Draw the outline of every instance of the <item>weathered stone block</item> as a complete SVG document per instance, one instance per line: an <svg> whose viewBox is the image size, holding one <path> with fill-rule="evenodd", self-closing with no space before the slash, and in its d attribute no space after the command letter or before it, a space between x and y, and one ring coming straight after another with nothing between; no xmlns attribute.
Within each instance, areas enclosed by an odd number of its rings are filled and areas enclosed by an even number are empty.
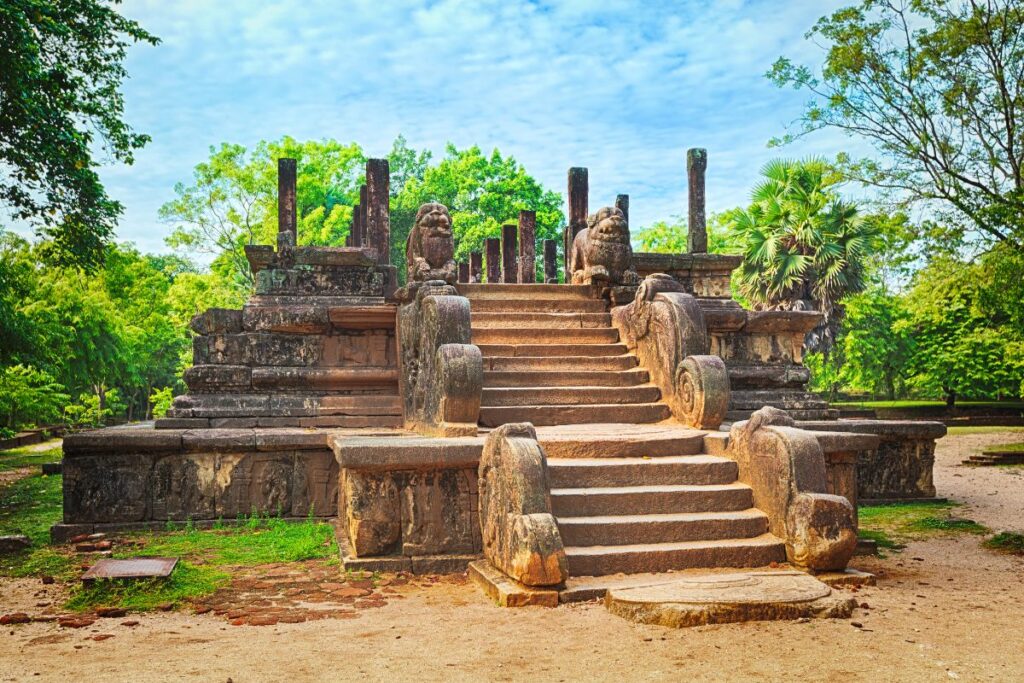
<svg viewBox="0 0 1024 683"><path fill-rule="evenodd" d="M319 517L338 515L338 467L332 452L321 445L322 450L296 452L292 486L292 506L290 514L297 517L312 515Z"/></svg>
<svg viewBox="0 0 1024 683"><path fill-rule="evenodd" d="M401 537L401 517L399 487L391 473L369 473L351 470L346 470L343 477L345 508L345 519L351 553L357 557L389 554L396 549Z"/></svg>
<svg viewBox="0 0 1024 683"><path fill-rule="evenodd" d="M147 503L152 482L151 478L154 462L157 456L150 454L128 454L124 455L96 455L65 458L63 483L64 519L65 523L116 522L139 522L149 519Z"/></svg>
<svg viewBox="0 0 1024 683"><path fill-rule="evenodd" d="M159 458L155 461L150 483L151 504L148 518L156 520L209 519L215 517L216 508L215 503L217 485L215 457L207 454L194 455L171 455Z"/></svg>
<svg viewBox="0 0 1024 683"><path fill-rule="evenodd" d="M442 470L409 473L405 478L401 493L402 551L404 555L429 555L478 552L480 548L478 523L474 513L473 494L469 480L477 478L473 470Z"/></svg>
<svg viewBox="0 0 1024 683"><path fill-rule="evenodd" d="M190 391L199 393L208 392L235 391L244 392L251 389L251 367L239 365L194 365L184 371L183 377Z"/></svg>
<svg viewBox="0 0 1024 683"><path fill-rule="evenodd" d="M279 453L256 452L252 453L228 453L217 456L217 477L222 490L217 496L216 511L219 516L230 517L250 514L254 511L272 514L288 514L292 508L293 452Z"/></svg>
<svg viewBox="0 0 1024 683"><path fill-rule="evenodd" d="M384 330L369 330L367 331L353 332L349 331L332 335L323 339L322 361L324 365L335 367L396 367L396 347L394 333Z"/></svg>
<svg viewBox="0 0 1024 683"><path fill-rule="evenodd" d="M211 308L193 317L190 323L192 330L200 335L223 334L239 333L242 329L242 311L235 309Z"/></svg>
<svg viewBox="0 0 1024 683"><path fill-rule="evenodd" d="M316 365L321 361L323 345L323 338L318 336L300 335L290 335L274 333L252 333L249 337L251 364L258 366L309 366Z"/></svg>
<svg viewBox="0 0 1024 683"><path fill-rule="evenodd" d="M326 307L311 305L296 305L294 306L245 306L242 311L242 327L248 331L305 334L321 334L329 331L330 325Z"/></svg>

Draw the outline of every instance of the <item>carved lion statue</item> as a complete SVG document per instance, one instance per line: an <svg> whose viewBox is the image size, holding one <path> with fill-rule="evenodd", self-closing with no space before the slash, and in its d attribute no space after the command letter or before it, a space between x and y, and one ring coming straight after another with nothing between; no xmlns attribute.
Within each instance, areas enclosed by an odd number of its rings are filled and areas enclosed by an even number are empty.
<svg viewBox="0 0 1024 683"><path fill-rule="evenodd" d="M421 282L433 280L440 280L453 285L457 279L457 267L453 257L454 253L454 243L451 218L448 210L444 205L437 203L427 203L422 205L418 211L406 245L407 267L407 278L409 282Z"/></svg>
<svg viewBox="0 0 1024 683"><path fill-rule="evenodd" d="M632 252L627 221L621 210L615 207L605 207L589 217L587 228L580 231L573 241L571 262L573 271L572 278L573 284L635 285L640 281L632 263Z"/></svg>

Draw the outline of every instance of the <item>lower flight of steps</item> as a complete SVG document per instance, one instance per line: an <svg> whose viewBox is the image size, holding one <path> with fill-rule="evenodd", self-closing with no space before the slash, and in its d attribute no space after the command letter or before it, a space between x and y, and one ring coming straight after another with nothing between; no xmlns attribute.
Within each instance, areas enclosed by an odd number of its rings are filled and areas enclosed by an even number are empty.
<svg viewBox="0 0 1024 683"><path fill-rule="evenodd" d="M511 422L531 421L535 426L590 423L645 423L662 421L671 415L656 386L649 383L648 373L638 367L638 359L621 343L604 300L596 298L589 286L545 285L460 284L459 292L471 300L472 342L480 348L484 358L484 377L480 419L482 425L492 427Z"/></svg>
<svg viewBox="0 0 1024 683"><path fill-rule="evenodd" d="M753 507L752 489L737 481L737 464L732 460L703 453L703 433L695 430L677 430L677 435L644 436L643 427L635 428L637 438L618 442L595 439L590 449L583 440L571 450L574 457L550 457L566 450L547 446L552 508L565 545L571 577L657 572L694 568L755 567L786 561L783 542L769 533L767 515ZM601 431L629 432L631 425L601 425Z"/></svg>

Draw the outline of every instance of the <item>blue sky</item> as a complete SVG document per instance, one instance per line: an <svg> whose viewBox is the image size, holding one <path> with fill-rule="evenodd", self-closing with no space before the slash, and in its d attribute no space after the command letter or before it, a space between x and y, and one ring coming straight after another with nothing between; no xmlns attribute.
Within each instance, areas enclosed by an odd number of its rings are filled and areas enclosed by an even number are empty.
<svg viewBox="0 0 1024 683"><path fill-rule="evenodd" d="M564 192L568 166L590 168L591 208L611 203L616 193L629 193L633 228L686 211L685 151L689 146L709 148L708 205L711 212L744 203L763 163L774 155L832 154L855 145L841 136L821 133L779 152L765 145L799 114L807 95L775 88L762 75L780 54L817 64L821 56L802 36L821 15L846 2L624 2L619 0L546 2L516 0L415 2L384 0L272 2L249 0L125 0L123 12L163 39L160 47L136 46L130 51L125 89L128 122L154 138L130 167L109 167L100 171L110 193L127 206L117 236L149 251L162 251L170 226L157 222L158 207L172 197L173 183L190 179L193 166L207 157L209 147L227 141L248 145L288 134L298 139L329 138L360 143L369 156L384 156L398 132L415 148L429 148L439 157L447 140L461 147L475 144L513 155L546 186Z"/></svg>

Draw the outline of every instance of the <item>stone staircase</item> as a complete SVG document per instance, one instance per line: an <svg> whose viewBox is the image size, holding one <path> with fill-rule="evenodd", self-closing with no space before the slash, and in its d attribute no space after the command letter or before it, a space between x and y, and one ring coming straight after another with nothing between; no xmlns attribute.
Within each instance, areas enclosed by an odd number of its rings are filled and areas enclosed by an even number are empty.
<svg viewBox="0 0 1024 683"><path fill-rule="evenodd" d="M784 543L768 532L767 515L753 507L752 489L738 482L736 462L706 452L703 432L681 428L620 425L594 426L599 432L632 435L632 439L575 441L570 448L546 435L539 436L548 454L548 467L552 506L567 552L570 577L660 572L692 568L757 567L785 561Z"/></svg>
<svg viewBox="0 0 1024 683"><path fill-rule="evenodd" d="M530 422L537 426L592 423L651 423L670 418L669 408L660 401L660 390L649 382L648 372L638 367L638 360L620 341L618 332L612 325L606 302L596 298L589 286L530 284L459 284L459 292L471 300L472 338L484 356L484 375L480 421L485 428L513 422Z"/></svg>

